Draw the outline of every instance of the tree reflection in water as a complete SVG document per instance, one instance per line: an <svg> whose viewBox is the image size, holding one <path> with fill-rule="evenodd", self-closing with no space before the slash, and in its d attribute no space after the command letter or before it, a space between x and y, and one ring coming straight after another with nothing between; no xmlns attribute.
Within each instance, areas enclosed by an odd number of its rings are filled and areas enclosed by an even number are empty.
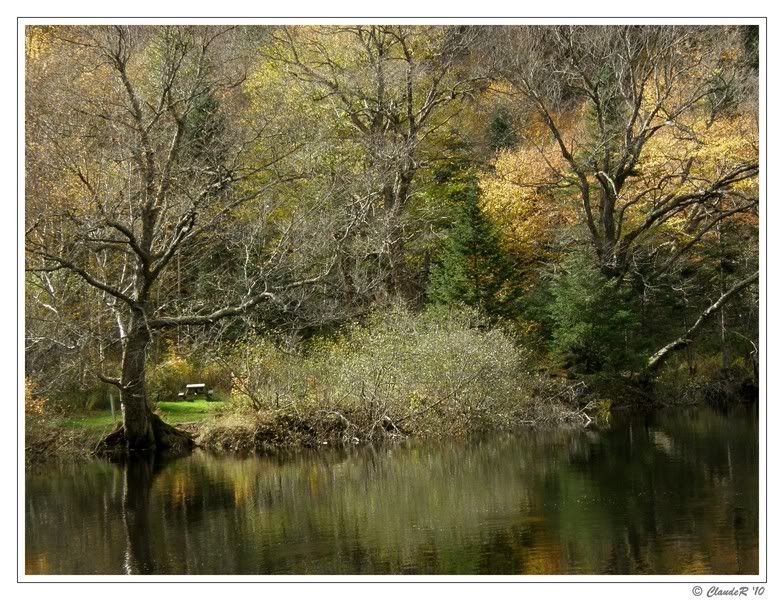
<svg viewBox="0 0 784 600"><path fill-rule="evenodd" d="M607 430L543 430L462 443L414 443L396 447L303 452L284 457L219 457L201 453L169 463L150 457L119 466L101 462L48 468L28 473L26 504L26 561L28 573L209 573L213 574L322 573L598 573L661 573L750 574L758 571L758 461L756 413L739 411L722 414L703 408L652 413L644 416L616 415Z"/></svg>

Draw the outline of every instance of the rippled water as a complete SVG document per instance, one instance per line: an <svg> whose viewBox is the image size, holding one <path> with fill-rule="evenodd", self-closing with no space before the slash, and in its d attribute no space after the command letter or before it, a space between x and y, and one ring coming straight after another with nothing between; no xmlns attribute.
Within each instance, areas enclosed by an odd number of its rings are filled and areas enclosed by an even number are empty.
<svg viewBox="0 0 784 600"><path fill-rule="evenodd" d="M538 430L462 443L430 442L343 451L320 450L279 457L216 457L202 452L173 462L138 461L127 466L100 462L40 468L27 473L25 509L26 573L31 574L151 573L170 574L573 574L672 574L676 573L749 574L758 573L758 467L757 416L753 406L722 415L707 408L659 412L642 416L614 414L608 428L576 431Z"/></svg>

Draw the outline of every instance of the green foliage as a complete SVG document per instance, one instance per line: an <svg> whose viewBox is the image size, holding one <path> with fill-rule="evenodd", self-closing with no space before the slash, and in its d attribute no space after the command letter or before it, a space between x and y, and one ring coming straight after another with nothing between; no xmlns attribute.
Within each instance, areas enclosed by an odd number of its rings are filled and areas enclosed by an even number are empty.
<svg viewBox="0 0 784 600"><path fill-rule="evenodd" d="M585 371L591 373L603 370L615 371L634 368L641 365L642 356L638 353L639 341L636 334L639 326L628 290L615 279L609 279L601 273L594 260L580 252L574 252L565 259L561 269L553 279L551 287L552 302L549 308L549 314L552 324L552 349Z"/></svg>
<svg viewBox="0 0 784 600"><path fill-rule="evenodd" d="M495 319L514 317L519 311L520 288L515 284L512 265L501 245L499 232L484 214L480 206L479 190L476 179L470 176L450 183L448 192L455 205L455 221L432 268L428 298L432 304L451 306L460 304L476 308L482 313Z"/></svg>
<svg viewBox="0 0 784 600"><path fill-rule="evenodd" d="M492 149L496 150L514 148L519 142L509 111L506 107L498 107L493 111L488 128L487 135Z"/></svg>
<svg viewBox="0 0 784 600"><path fill-rule="evenodd" d="M227 152L226 143L222 138L225 134L227 127L224 116L220 110L220 103L213 95L207 94L197 100L194 110L186 115L184 133L185 147L191 155L204 161L207 166L215 170L214 176L217 177L221 174L216 171L225 160Z"/></svg>

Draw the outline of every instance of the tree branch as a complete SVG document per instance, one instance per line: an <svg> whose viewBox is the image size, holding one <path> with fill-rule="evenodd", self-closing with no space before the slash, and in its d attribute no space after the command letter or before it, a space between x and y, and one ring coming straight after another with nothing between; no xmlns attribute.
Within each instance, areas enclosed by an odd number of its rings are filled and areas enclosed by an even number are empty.
<svg viewBox="0 0 784 600"><path fill-rule="evenodd" d="M693 342L693 335L702 327L712 314L719 310L726 302L738 293L754 282L758 280L759 276L758 271L749 277L739 282L725 293L713 304L703 311L693 325L680 337L666 345L652 355L649 359L646 367L646 371L650 372L654 371L663 364L664 360L673 352Z"/></svg>

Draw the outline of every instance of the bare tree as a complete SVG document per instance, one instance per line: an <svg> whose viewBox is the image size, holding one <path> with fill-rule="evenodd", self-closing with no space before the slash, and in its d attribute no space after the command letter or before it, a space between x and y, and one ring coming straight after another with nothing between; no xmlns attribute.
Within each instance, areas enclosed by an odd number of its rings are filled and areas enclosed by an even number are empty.
<svg viewBox="0 0 784 600"><path fill-rule="evenodd" d="M231 231L231 223L257 221L267 225L264 204L256 202L286 178L274 170L282 155L275 148L261 153L267 133L262 122L240 137L221 116L233 102L241 102L242 64L235 64L234 27L103 27L55 28L47 33L52 52L39 60L29 60L27 128L29 154L40 155L28 169L27 268L36 273L70 272L105 298L115 317L123 352L120 377L99 374L102 380L119 387L123 414L123 426L107 438L108 443L122 442L130 451L192 444L189 436L165 424L149 409L145 387L145 365L149 343L159 330L186 325L207 325L242 313L263 302L276 302L285 294L321 279L335 261L328 258L299 272L286 263L291 224L268 227L238 292L218 298L194 314L184 314L171 299L171 266L183 253L221 230ZM241 209L246 211L240 220L234 218Z"/></svg>
<svg viewBox="0 0 784 600"><path fill-rule="evenodd" d="M756 75L737 55L742 33L738 28L708 28L669 26L581 26L529 27L490 29L488 54L495 56L494 70L505 84L500 90L521 100L525 116L540 120L557 146L561 159L558 163L548 162L536 185L574 192L579 200L584 224L602 270L611 277L623 275L649 235L676 219L686 219L685 229L692 234L684 245L672 240L656 250L667 268L684 255L720 221L740 212L755 212L758 202L756 186L743 186L759 174L755 130L747 133L752 152L715 161L710 170L700 170L696 156L702 142L701 138L719 118L743 111L755 114ZM644 159L652 153L670 153L657 169L645 168ZM667 135L673 149L654 147ZM677 152L677 146L696 148L692 155Z"/></svg>
<svg viewBox="0 0 784 600"><path fill-rule="evenodd" d="M288 74L315 91L317 101L331 106L338 119L346 124L343 144L350 140L361 149L365 178L373 182L367 193L373 204L371 214L380 214L379 248L365 250L364 254L376 256L384 269L383 283L388 293L404 295L405 237L403 220L404 210L412 195L417 174L427 163L425 148L428 141L454 118L458 100L473 91L481 79L467 70L464 63L477 32L471 28L379 25L349 27L286 27L275 31L267 55L272 62L283 66Z"/></svg>

